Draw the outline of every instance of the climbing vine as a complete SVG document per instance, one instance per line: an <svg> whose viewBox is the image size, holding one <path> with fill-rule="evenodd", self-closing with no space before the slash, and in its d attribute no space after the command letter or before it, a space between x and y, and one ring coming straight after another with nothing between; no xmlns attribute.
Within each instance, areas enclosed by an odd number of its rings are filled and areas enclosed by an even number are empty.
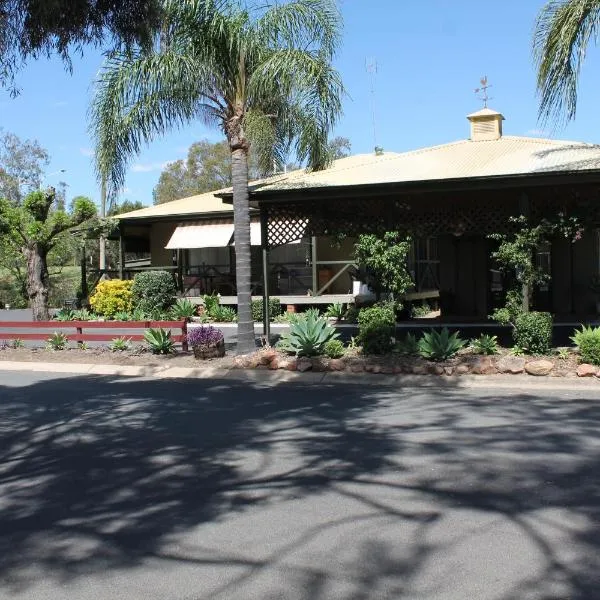
<svg viewBox="0 0 600 600"><path fill-rule="evenodd" d="M573 243L581 239L584 232L584 227L579 217L558 213L556 219L543 219L535 225L530 224L526 216L511 217L510 221L518 226L515 232L508 234L491 234L489 238L499 241L499 246L491 255L497 262L501 271L514 276L515 280L515 286L507 291L506 303L504 307L496 310L490 317L504 324L514 323L518 315L529 307L530 297L523 301L523 289L528 290L529 296L535 287L546 282L550 279L550 275L542 270L536 263L536 252L543 246L558 236L569 240Z"/></svg>

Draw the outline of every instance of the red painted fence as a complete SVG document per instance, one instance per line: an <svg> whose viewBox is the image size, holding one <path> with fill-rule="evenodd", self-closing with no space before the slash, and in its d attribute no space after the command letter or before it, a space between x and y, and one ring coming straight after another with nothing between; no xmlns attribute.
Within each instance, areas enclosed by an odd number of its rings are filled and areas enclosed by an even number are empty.
<svg viewBox="0 0 600 600"><path fill-rule="evenodd" d="M117 337L125 337L134 341L143 341L144 337L142 333L125 334L121 333L84 333L84 330L110 330L162 328L172 330L181 330L181 334L172 335L172 340L177 343L181 343L184 351L188 351L187 338L187 321L51 321L37 321L33 322L13 321L0 321L0 339L14 339L46 341L52 332L5 332L4 329L41 329L57 331L62 330L75 329L74 333L65 332L68 339L75 342L92 342L111 341Z"/></svg>

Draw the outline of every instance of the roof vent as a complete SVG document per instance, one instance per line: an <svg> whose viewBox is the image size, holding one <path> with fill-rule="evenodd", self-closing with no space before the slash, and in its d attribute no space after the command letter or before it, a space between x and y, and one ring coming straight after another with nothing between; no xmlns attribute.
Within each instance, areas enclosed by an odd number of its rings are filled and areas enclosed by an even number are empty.
<svg viewBox="0 0 600 600"><path fill-rule="evenodd" d="M471 131L470 140L475 141L497 140L502 137L502 122L504 118L502 114L489 108L485 108L467 116L471 124Z"/></svg>

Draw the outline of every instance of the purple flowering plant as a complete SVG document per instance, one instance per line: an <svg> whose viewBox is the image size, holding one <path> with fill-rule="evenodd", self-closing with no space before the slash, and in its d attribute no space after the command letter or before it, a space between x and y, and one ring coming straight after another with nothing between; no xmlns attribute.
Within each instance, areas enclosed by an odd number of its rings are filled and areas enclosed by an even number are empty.
<svg viewBox="0 0 600 600"><path fill-rule="evenodd" d="M194 346L211 346L221 342L224 338L222 331L210 325L206 326L203 325L199 327L190 328L187 334L187 340L189 345Z"/></svg>

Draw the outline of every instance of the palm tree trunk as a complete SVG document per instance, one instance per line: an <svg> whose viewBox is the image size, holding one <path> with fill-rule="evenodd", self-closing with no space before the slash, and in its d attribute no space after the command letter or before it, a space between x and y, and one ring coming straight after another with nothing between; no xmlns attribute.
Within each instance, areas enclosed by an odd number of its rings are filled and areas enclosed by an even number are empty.
<svg viewBox="0 0 600 600"><path fill-rule="evenodd" d="M99 239L99 269L103 272L106 268L106 239L102 234ZM106 216L106 180L107 179L103 178L101 184L100 216L103 220ZM104 275L101 277L104 278Z"/></svg>
<svg viewBox="0 0 600 600"><path fill-rule="evenodd" d="M235 249L237 301L238 306L237 345L237 354L245 354L255 350L254 323L251 312L251 257L248 179L248 154L245 148L237 148L232 151L232 170Z"/></svg>

